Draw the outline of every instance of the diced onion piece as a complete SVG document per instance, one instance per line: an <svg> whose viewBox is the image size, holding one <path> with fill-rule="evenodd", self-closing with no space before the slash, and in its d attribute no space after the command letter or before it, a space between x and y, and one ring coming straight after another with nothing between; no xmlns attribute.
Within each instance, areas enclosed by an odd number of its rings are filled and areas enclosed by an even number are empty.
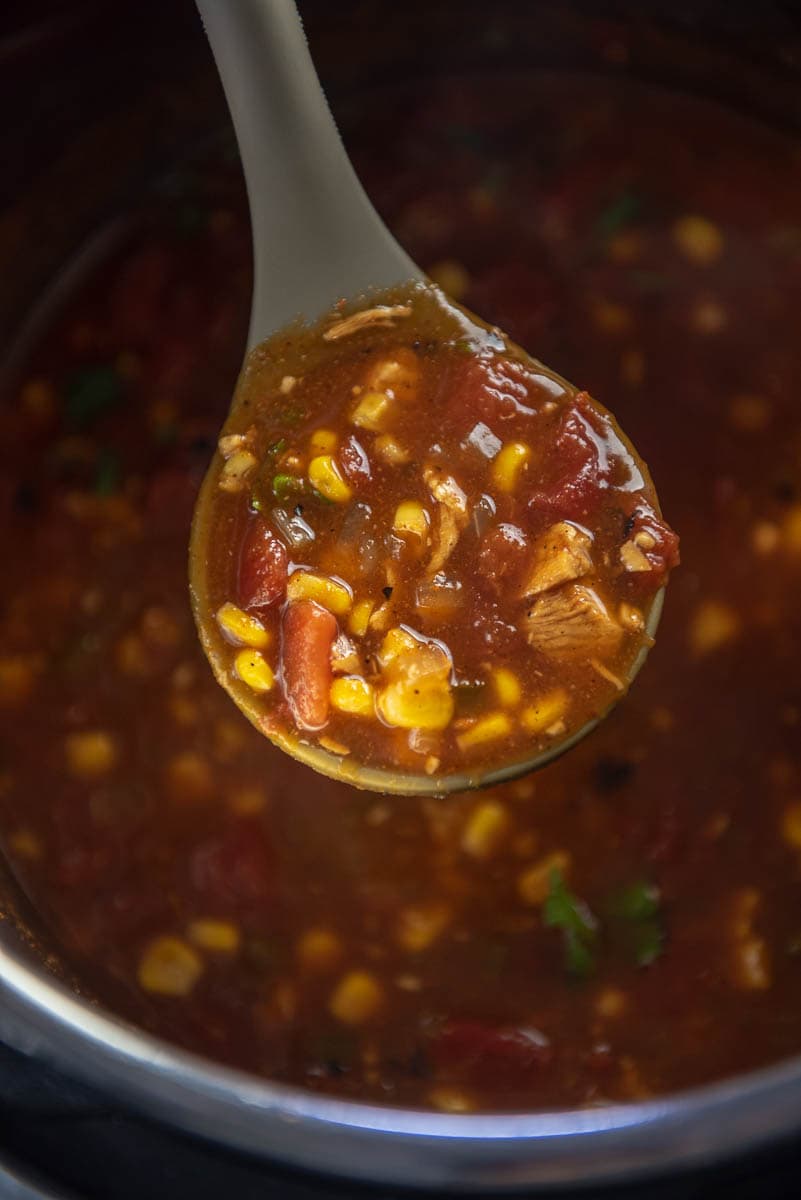
<svg viewBox="0 0 801 1200"><path fill-rule="evenodd" d="M568 693L563 689L556 689L538 698L532 705L526 707L520 715L521 724L528 733L535 734L545 733L564 718L569 702Z"/></svg>
<svg viewBox="0 0 801 1200"><path fill-rule="evenodd" d="M390 434L382 434L374 441L374 451L379 458L391 465L401 465L407 463L410 459L409 451Z"/></svg>
<svg viewBox="0 0 801 1200"><path fill-rule="evenodd" d="M509 716L501 712L488 714L481 718L471 727L458 735L456 739L459 749L463 751L508 736L513 728Z"/></svg>
<svg viewBox="0 0 801 1200"><path fill-rule="evenodd" d="M510 669L503 667L496 667L492 673L492 681L500 704L505 708L514 708L519 704L522 696L522 689L518 678Z"/></svg>
<svg viewBox="0 0 801 1200"><path fill-rule="evenodd" d="M324 454L313 458L309 464L308 471L309 482L327 499L335 503L342 504L346 503L352 498L352 489L344 478L338 465L330 455Z"/></svg>
<svg viewBox="0 0 801 1200"><path fill-rule="evenodd" d="M309 571L297 570L290 576L287 586L287 596L290 601L312 600L337 616L344 616L350 611L352 600L350 591L345 584L332 578Z"/></svg>
<svg viewBox="0 0 801 1200"><path fill-rule="evenodd" d="M257 618L245 612L237 606L230 602L225 602L217 612L216 619L222 631L230 641L236 644L262 649L268 646L270 641L270 635L268 631Z"/></svg>
<svg viewBox="0 0 801 1200"><path fill-rule="evenodd" d="M244 450L238 450L226 459L218 480L219 489L228 492L238 492L243 490L250 476L258 465L258 459L251 452Z"/></svg>
<svg viewBox="0 0 801 1200"><path fill-rule="evenodd" d="M258 650L243 649L235 657L235 670L238 677L253 691L261 693L272 690L274 682L274 672Z"/></svg>
<svg viewBox="0 0 801 1200"><path fill-rule="evenodd" d="M350 715L369 717L374 716L374 694L372 686L361 676L347 676L335 679L331 686L330 697L332 707Z"/></svg>
<svg viewBox="0 0 801 1200"><path fill-rule="evenodd" d="M430 522L430 517L428 511L418 500L408 500L400 503L396 509L393 522L393 527L396 533L403 535L409 534L423 544L427 539Z"/></svg>
<svg viewBox="0 0 801 1200"><path fill-rule="evenodd" d="M493 485L500 491L509 494L513 493L517 486L522 469L531 456L531 450L529 446L520 442L506 443L493 461L491 469L491 477Z"/></svg>
<svg viewBox="0 0 801 1200"><path fill-rule="evenodd" d="M447 578L439 572L433 579L420 581L415 592L415 602L417 610L427 617L438 617L445 619L454 614L463 602L463 591L461 582Z"/></svg>
<svg viewBox="0 0 801 1200"><path fill-rule="evenodd" d="M321 428L314 431L311 436L309 442L309 454L313 457L323 455L332 455L338 446L338 439L337 435L333 430Z"/></svg>
<svg viewBox="0 0 801 1200"><path fill-rule="evenodd" d="M315 541L315 533L311 526L300 516L296 514L289 514L284 508L273 508L270 513L271 521L293 551L307 549Z"/></svg>

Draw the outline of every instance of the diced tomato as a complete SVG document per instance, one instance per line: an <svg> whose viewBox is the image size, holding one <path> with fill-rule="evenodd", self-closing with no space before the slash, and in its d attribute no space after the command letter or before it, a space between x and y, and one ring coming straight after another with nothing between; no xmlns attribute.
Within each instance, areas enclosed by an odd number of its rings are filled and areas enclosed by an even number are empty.
<svg viewBox="0 0 801 1200"><path fill-rule="evenodd" d="M351 435L343 443L339 452L339 459L343 472L347 478L355 487L370 480L371 476L371 469L369 459L366 452L355 436Z"/></svg>
<svg viewBox="0 0 801 1200"><path fill-rule="evenodd" d="M530 415L533 411L529 389L534 384L523 366L511 360L471 355L455 357L450 366L443 374L443 394L448 413L457 437L462 439L478 421L484 422L499 436L503 436L503 422L519 414Z"/></svg>
<svg viewBox="0 0 801 1200"><path fill-rule="evenodd" d="M329 694L332 675L330 662L331 648L337 633L337 622L333 614L312 601L304 600L288 605L283 620L282 656L281 660L286 698L296 723L304 729L320 729L327 722L329 711Z"/></svg>
<svg viewBox="0 0 801 1200"><path fill-rule="evenodd" d="M241 820L216 836L200 844L193 853L190 864L190 873L193 886L207 904L214 906L235 907L243 904L258 904L268 899L274 891L274 870L273 855L263 826L257 820Z"/></svg>
<svg viewBox="0 0 801 1200"><path fill-rule="evenodd" d="M478 581L492 589L496 593L500 591L520 574L526 562L528 546L525 535L517 526L503 523L486 530L481 540L478 555Z"/></svg>
<svg viewBox="0 0 801 1200"><path fill-rule="evenodd" d="M564 412L552 441L547 446L543 461L543 476L539 487L529 498L529 508L551 519L585 520L599 507L602 493L612 475L609 449L605 444L609 431L596 428L597 417L591 410L587 395L581 392Z"/></svg>
<svg viewBox="0 0 801 1200"><path fill-rule="evenodd" d="M553 1052L548 1039L536 1029L525 1027L495 1027L479 1021L464 1020L447 1023L436 1037L431 1048L432 1057L438 1069L457 1079L479 1083L491 1082L495 1086L503 1084L521 1084L539 1073L552 1062Z"/></svg>
<svg viewBox="0 0 801 1200"><path fill-rule="evenodd" d="M282 600L286 591L288 564L287 550L261 517L256 516L252 520L243 544L240 561L238 591L240 604L245 608L263 608Z"/></svg>
<svg viewBox="0 0 801 1200"><path fill-rule="evenodd" d="M657 515L649 503L643 498L638 498L633 511L626 521L626 536L632 538L641 532L649 534L655 541L654 547L642 546L643 553L652 565L652 570L632 573L627 580L631 589L642 591L654 591L663 584L667 575L680 562L679 545L679 538Z"/></svg>

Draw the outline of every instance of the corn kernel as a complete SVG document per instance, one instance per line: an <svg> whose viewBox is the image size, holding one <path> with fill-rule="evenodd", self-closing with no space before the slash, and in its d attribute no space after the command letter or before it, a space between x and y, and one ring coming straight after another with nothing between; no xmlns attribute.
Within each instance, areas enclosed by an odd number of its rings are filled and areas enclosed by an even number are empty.
<svg viewBox="0 0 801 1200"><path fill-rule="evenodd" d="M68 769L73 775L85 778L96 778L105 774L112 770L117 760L117 752L115 744L111 736L103 731L86 731L68 735L65 744Z"/></svg>
<svg viewBox="0 0 801 1200"><path fill-rule="evenodd" d="M263 811L267 803L267 798L264 790L257 785L242 785L230 793L227 798L228 806L236 813L243 816L250 816L255 815Z"/></svg>
<svg viewBox="0 0 801 1200"><path fill-rule="evenodd" d="M342 504L346 503L352 498L352 489L343 477L338 465L330 454L323 454L315 457L309 462L308 473L309 481L316 490L327 499L335 503Z"/></svg>
<svg viewBox="0 0 801 1200"><path fill-rule="evenodd" d="M217 622L227 638L235 644L262 649L269 645L270 639L269 633L258 619L245 612L232 603L226 602L218 611L216 615Z"/></svg>
<svg viewBox="0 0 801 1200"><path fill-rule="evenodd" d="M41 664L38 656L18 654L0 657L0 705L11 705L24 701L32 693Z"/></svg>
<svg viewBox="0 0 801 1200"><path fill-rule="evenodd" d="M398 944L409 953L419 953L430 947L442 934L452 919L450 909L442 904L434 903L432 904L409 907L402 911L399 916L396 934Z"/></svg>
<svg viewBox="0 0 801 1200"><path fill-rule="evenodd" d="M496 801L486 801L474 808L468 819L462 834L461 845L463 852L476 859L483 860L490 858L497 850L506 836L509 828L509 816L505 806Z"/></svg>
<svg viewBox="0 0 801 1200"><path fill-rule="evenodd" d="M51 383L43 379L31 379L23 387L21 393L21 402L26 411L38 421L45 421L50 419L55 412L57 399L56 390Z"/></svg>
<svg viewBox="0 0 801 1200"><path fill-rule="evenodd" d="M214 780L210 766L201 755L193 751L184 751L174 755L167 768L166 775L167 788L172 799L178 802L202 801L210 798L214 790Z"/></svg>
<svg viewBox="0 0 801 1200"><path fill-rule="evenodd" d="M205 950L222 953L233 953L237 951L241 943L241 933L238 927L229 921L213 919L199 919L190 923L187 930L187 936L193 944Z"/></svg>
<svg viewBox="0 0 801 1200"><path fill-rule="evenodd" d="M374 445L374 450L378 457L391 465L401 465L407 463L410 459L409 451L404 447L390 434L383 434L376 438Z"/></svg>
<svg viewBox="0 0 801 1200"><path fill-rule="evenodd" d="M509 717L504 713L492 713L481 718L471 727L464 732L458 735L456 739L459 749L463 751L496 739L505 737L511 732L512 724Z"/></svg>
<svg viewBox="0 0 801 1200"><path fill-rule="evenodd" d="M531 455L531 449L526 445L518 441L505 444L494 460L491 467L491 477L494 485L500 492L511 493L515 491L521 471Z"/></svg>
<svg viewBox="0 0 801 1200"><path fill-rule="evenodd" d="M701 656L714 651L734 640L740 634L741 622L736 611L729 605L712 599L701 603L694 613L689 626L689 638L691 649L696 656Z"/></svg>
<svg viewBox="0 0 801 1200"><path fill-rule="evenodd" d="M349 631L358 637L364 637L367 632L370 618L375 606L374 601L367 599L359 601L355 604L349 618Z"/></svg>
<svg viewBox="0 0 801 1200"><path fill-rule="evenodd" d="M332 455L336 449L338 444L338 438L336 433L332 430L321 428L313 432L309 441L309 453L311 457L326 455Z"/></svg>
<svg viewBox="0 0 801 1200"><path fill-rule="evenodd" d="M795 849L801 850L801 802L796 801L787 805L782 813L781 826L782 834L784 841Z"/></svg>
<svg viewBox="0 0 801 1200"><path fill-rule="evenodd" d="M397 506L394 517L393 525L395 532L401 535L410 534L424 543L427 539L430 522L430 515L419 501L409 500L402 502Z"/></svg>
<svg viewBox="0 0 801 1200"><path fill-rule="evenodd" d="M492 679L498 699L502 706L508 708L516 707L520 702L522 694L521 686L516 675L509 668L499 667L492 672Z"/></svg>
<svg viewBox="0 0 801 1200"><path fill-rule="evenodd" d="M9 848L16 857L35 862L43 857L43 845L38 835L31 830L23 827L13 832L8 839Z"/></svg>
<svg viewBox="0 0 801 1200"><path fill-rule="evenodd" d="M235 671L239 679L251 690L258 693L265 693L271 690L274 684L274 672L261 653L257 650L243 649L237 653L234 661Z"/></svg>
<svg viewBox="0 0 801 1200"><path fill-rule="evenodd" d="M250 476L258 465L258 458L248 450L242 450L232 454L224 463L218 481L219 489L228 492L238 492L243 490Z"/></svg>
<svg viewBox="0 0 801 1200"><path fill-rule="evenodd" d="M781 534L783 547L792 554L801 554L801 504L796 504L789 508L782 523Z"/></svg>
<svg viewBox="0 0 801 1200"><path fill-rule="evenodd" d="M463 298L470 285L470 277L464 266L456 260L442 260L428 267L427 275L453 299L459 301Z"/></svg>
<svg viewBox="0 0 801 1200"><path fill-rule="evenodd" d="M335 1018L347 1025L358 1025L367 1022L377 1014L383 1003L383 991L377 980L368 972L361 970L353 970L342 978L333 993L329 1001L329 1010Z"/></svg>
<svg viewBox="0 0 801 1200"><path fill-rule="evenodd" d="M330 691L330 699L332 706L340 711L356 716L373 717L375 712L373 688L366 680L359 676L347 676L336 679L332 684Z"/></svg>
<svg viewBox="0 0 801 1200"><path fill-rule="evenodd" d="M388 724L398 728L438 731L445 728L451 721L454 709L454 701L448 680L430 676L416 680L401 679L392 683L381 692L378 698L378 707L381 715Z"/></svg>
<svg viewBox="0 0 801 1200"><path fill-rule="evenodd" d="M565 872L571 863L569 855L561 851L556 851L544 857L528 867L518 876L517 883L518 894L523 903L529 906L538 907L542 905L549 895L551 875L554 871Z"/></svg>
<svg viewBox="0 0 801 1200"><path fill-rule="evenodd" d="M476 1106L474 1101L467 1092L455 1087L442 1085L430 1090L427 1097L430 1104L441 1111L452 1113L468 1113L474 1110Z"/></svg>
<svg viewBox="0 0 801 1200"><path fill-rule="evenodd" d="M203 972L202 961L194 949L177 937L163 936L155 939L148 946L139 964L137 975L139 985L146 991L166 996L180 997L190 994Z"/></svg>
<svg viewBox="0 0 801 1200"><path fill-rule="evenodd" d="M409 632L401 627L394 627L389 630L383 639L378 652L378 658L382 668L386 667L401 655L416 650L420 645L417 639Z"/></svg>
<svg viewBox="0 0 801 1200"><path fill-rule="evenodd" d="M673 227L673 237L678 247L687 259L698 265L709 265L719 259L724 249L723 235L717 225L702 216L694 215L686 215L678 220Z"/></svg>
<svg viewBox="0 0 801 1200"><path fill-rule="evenodd" d="M610 300L602 299L593 304L592 313L594 324L601 332L609 334L620 334L628 332L631 328L633 323L631 310L625 306Z"/></svg>
<svg viewBox="0 0 801 1200"><path fill-rule="evenodd" d="M337 616L344 616L349 612L352 602L352 597L348 588L342 583L331 578L308 571L296 571L290 576L287 587L287 596L290 601L313 600Z"/></svg>
<svg viewBox="0 0 801 1200"><path fill-rule="evenodd" d="M526 731L531 734L538 734L546 732L564 716L568 705L568 694L562 689L557 689L539 698L535 703L527 707L521 714L521 723Z"/></svg>
<svg viewBox="0 0 801 1200"><path fill-rule="evenodd" d="M188 696L182 693L169 696L167 706L172 719L181 727L188 728L198 723L201 714L198 704Z"/></svg>
<svg viewBox="0 0 801 1200"><path fill-rule="evenodd" d="M326 928L316 927L306 931L299 940L296 947L296 956L302 967L311 972L324 972L337 965L343 954L343 948L341 940L337 934Z"/></svg>
<svg viewBox="0 0 801 1200"><path fill-rule="evenodd" d="M596 1014L600 1017L606 1019L615 1019L624 1015L628 1009L629 1003L626 993L619 988L611 987L606 987L597 995L594 1006Z"/></svg>

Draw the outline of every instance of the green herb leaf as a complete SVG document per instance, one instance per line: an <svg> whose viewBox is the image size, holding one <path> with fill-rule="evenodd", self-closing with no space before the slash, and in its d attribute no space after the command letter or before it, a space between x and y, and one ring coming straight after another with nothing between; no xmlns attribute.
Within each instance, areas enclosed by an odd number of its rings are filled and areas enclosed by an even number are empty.
<svg viewBox="0 0 801 1200"><path fill-rule="evenodd" d="M603 241L608 240L632 222L640 215L642 208L642 201L639 195L629 188L611 200L599 214L596 220L595 227L596 236Z"/></svg>
<svg viewBox="0 0 801 1200"><path fill-rule="evenodd" d="M285 474L278 474L273 477L272 484L272 492L277 499L283 501L287 500L291 495L300 491L303 489L303 481L296 477Z"/></svg>
<svg viewBox="0 0 801 1200"><path fill-rule="evenodd" d="M95 471L94 490L97 495L104 496L110 495L117 490L121 474L121 465L118 457L112 450L102 448L97 459Z"/></svg>
<svg viewBox="0 0 801 1200"><path fill-rule="evenodd" d="M553 869L549 878L549 894L543 907L543 919L546 926L562 929L566 968L573 975L584 977L591 973L595 966L598 931L598 922L588 906L568 889L559 870Z"/></svg>
<svg viewBox="0 0 801 1200"><path fill-rule="evenodd" d="M265 458L277 458L285 449L287 445L286 438L282 438L269 446L266 452Z"/></svg>
<svg viewBox="0 0 801 1200"><path fill-rule="evenodd" d="M663 950L664 936L663 922L660 909L660 894L658 888L646 880L639 880L620 890L611 898L608 909L613 928L627 952L639 966L648 966L659 957Z"/></svg>
<svg viewBox="0 0 801 1200"><path fill-rule="evenodd" d="M108 365L101 365L84 368L75 373L67 386L65 414L68 425L74 430L83 430L118 404L123 397L123 387L121 378L113 367Z"/></svg>

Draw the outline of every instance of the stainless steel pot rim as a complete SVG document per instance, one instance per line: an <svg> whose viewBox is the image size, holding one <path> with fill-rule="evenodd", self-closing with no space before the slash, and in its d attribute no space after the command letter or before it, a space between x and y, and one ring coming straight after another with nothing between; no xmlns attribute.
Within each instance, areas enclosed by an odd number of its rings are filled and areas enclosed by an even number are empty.
<svg viewBox="0 0 801 1200"><path fill-rule="evenodd" d="M60 983L26 963L12 947L0 947L0 1035L11 1044L75 1074L126 1104L181 1128L237 1148L292 1164L352 1177L430 1186L444 1185L465 1190L491 1186L497 1189L594 1182L717 1161L801 1128L801 1057L683 1093L635 1103L557 1112L493 1114L449 1114L363 1104L256 1078L171 1046L82 1001Z"/></svg>

